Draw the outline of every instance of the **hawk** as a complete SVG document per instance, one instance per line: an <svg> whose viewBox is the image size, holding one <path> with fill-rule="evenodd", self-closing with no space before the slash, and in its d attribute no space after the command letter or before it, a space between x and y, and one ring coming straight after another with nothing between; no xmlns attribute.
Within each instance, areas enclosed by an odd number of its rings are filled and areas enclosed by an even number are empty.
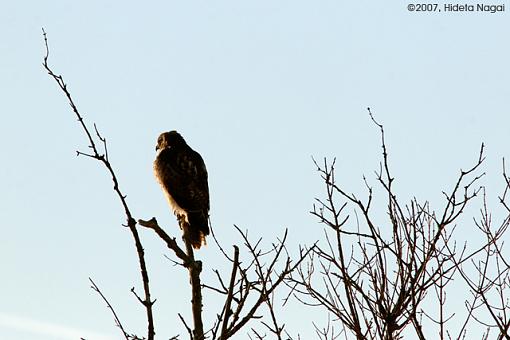
<svg viewBox="0 0 510 340"><path fill-rule="evenodd" d="M154 174L161 186L171 208L179 220L184 219L188 227L189 240L193 248L197 249L206 244L205 238L209 233L208 217L209 207L208 174L202 157L188 145L182 136L177 131L163 132L158 138L156 148L157 154L154 164Z"/></svg>

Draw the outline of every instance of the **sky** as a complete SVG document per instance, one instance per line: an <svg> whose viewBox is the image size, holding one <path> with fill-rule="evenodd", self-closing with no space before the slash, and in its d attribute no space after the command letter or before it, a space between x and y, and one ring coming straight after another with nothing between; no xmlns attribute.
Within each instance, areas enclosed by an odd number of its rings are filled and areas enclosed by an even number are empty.
<svg viewBox="0 0 510 340"><path fill-rule="evenodd" d="M44 49L42 27L48 33L51 67L65 79L87 124L95 123L107 139L110 158L134 216L145 220L155 216L171 235L179 236L177 225L151 172L156 138L162 131L178 130L207 163L211 196L211 222L226 250L241 242L234 223L268 248L288 227L290 249L296 253L299 245L309 245L322 236L322 227L309 213L316 197L324 197L324 187L311 159L337 158L337 180L350 192L364 194L363 174L373 184L381 157L379 133L367 114L368 106L385 128L389 155L399 198L429 200L433 207L442 207L442 191L451 188L461 167L467 168L476 161L482 141L486 146L485 179L490 202L498 212L497 197L503 188L502 159L509 155L510 46L510 3L501 13L447 12L439 2L440 12L409 12L408 2L330 1L224 1L26 1L4 1L0 6L0 144L3 165L0 169L0 269L0 329L1 339L118 339L122 337L101 298L90 288L89 277L93 277L131 332L144 332L144 312L129 289L141 289L135 249L129 232L121 225L126 221L106 170L88 157L76 157L76 150L87 152L87 141L63 94L42 68ZM141 230L156 303L156 325L157 339L185 333L176 313L189 317L187 274L164 257L172 255L150 231ZM303 320L302 306L291 304L282 313L291 332L310 339L312 318ZM212 269L228 270L213 242L198 254L204 262L204 280L214 280ZM213 320L214 297L205 296L206 323Z"/></svg>

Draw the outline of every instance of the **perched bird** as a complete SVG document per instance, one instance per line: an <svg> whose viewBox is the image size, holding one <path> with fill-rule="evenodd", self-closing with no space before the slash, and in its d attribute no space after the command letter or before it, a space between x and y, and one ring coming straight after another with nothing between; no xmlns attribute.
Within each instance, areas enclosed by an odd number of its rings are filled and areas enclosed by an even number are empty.
<svg viewBox="0 0 510 340"><path fill-rule="evenodd" d="M157 154L154 164L154 174L160 184L172 210L179 220L184 220L188 227L189 241L196 250L206 243L205 237L209 234L208 215L210 206L209 201L208 176L204 161L200 155L189 146L181 135L177 131L163 132L158 138L156 148Z"/></svg>

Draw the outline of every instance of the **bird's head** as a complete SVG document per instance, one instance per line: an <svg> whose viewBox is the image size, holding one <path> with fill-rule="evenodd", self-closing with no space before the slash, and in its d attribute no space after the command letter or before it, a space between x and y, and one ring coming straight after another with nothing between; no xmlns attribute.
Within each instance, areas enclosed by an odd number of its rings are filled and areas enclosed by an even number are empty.
<svg viewBox="0 0 510 340"><path fill-rule="evenodd" d="M156 151L161 150L165 148L181 145L186 144L185 140L183 138L178 132L174 130L174 131L165 132L160 134L158 138L156 147Z"/></svg>

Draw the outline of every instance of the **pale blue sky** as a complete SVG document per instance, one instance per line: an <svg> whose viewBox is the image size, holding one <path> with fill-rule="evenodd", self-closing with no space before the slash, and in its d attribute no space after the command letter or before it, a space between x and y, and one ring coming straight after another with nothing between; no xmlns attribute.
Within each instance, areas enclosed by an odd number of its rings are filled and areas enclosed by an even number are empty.
<svg viewBox="0 0 510 340"><path fill-rule="evenodd" d="M363 192L363 173L374 183L373 171L379 167L380 143L378 132L367 116L367 105L385 125L397 190L401 196L431 200L433 206L441 205L441 191L449 188L460 167L473 164L482 141L488 145L485 180L493 198L502 189L501 158L509 157L510 23L509 13L409 13L406 2L272 1L211 1L13 1L0 4L0 115L0 141L3 163L0 169L0 217L1 221L0 264L3 273L0 285L0 338L21 340L89 337L93 339L120 339L120 335L102 301L89 287L88 276L93 277L114 305L131 332L144 330L143 311L130 292L131 286L141 288L135 252L129 233L120 226L125 217L104 168L90 159L75 156L76 149L87 151L87 142L62 94L41 66L44 49L41 26L47 31L51 50L50 63L65 79L87 123L96 122L108 140L111 160L136 219L156 216L172 235L180 235L152 173L155 143L158 133L176 128L205 159L210 177L212 223L227 247L240 239L232 227L234 223L269 244L286 226L290 231L290 248L296 250L298 244L309 244L319 237L322 228L309 214L314 199L324 192L310 157L338 157L338 179L349 191ZM176 315L178 311L189 317L187 273L165 260L166 248L150 232L142 231L156 304L157 339L185 333ZM310 335L310 325L301 310L290 305L283 315L291 332ZM211 278L211 268L223 268L214 244L199 253L205 261L204 278ZM203 307L211 314L213 302L207 296Z"/></svg>

